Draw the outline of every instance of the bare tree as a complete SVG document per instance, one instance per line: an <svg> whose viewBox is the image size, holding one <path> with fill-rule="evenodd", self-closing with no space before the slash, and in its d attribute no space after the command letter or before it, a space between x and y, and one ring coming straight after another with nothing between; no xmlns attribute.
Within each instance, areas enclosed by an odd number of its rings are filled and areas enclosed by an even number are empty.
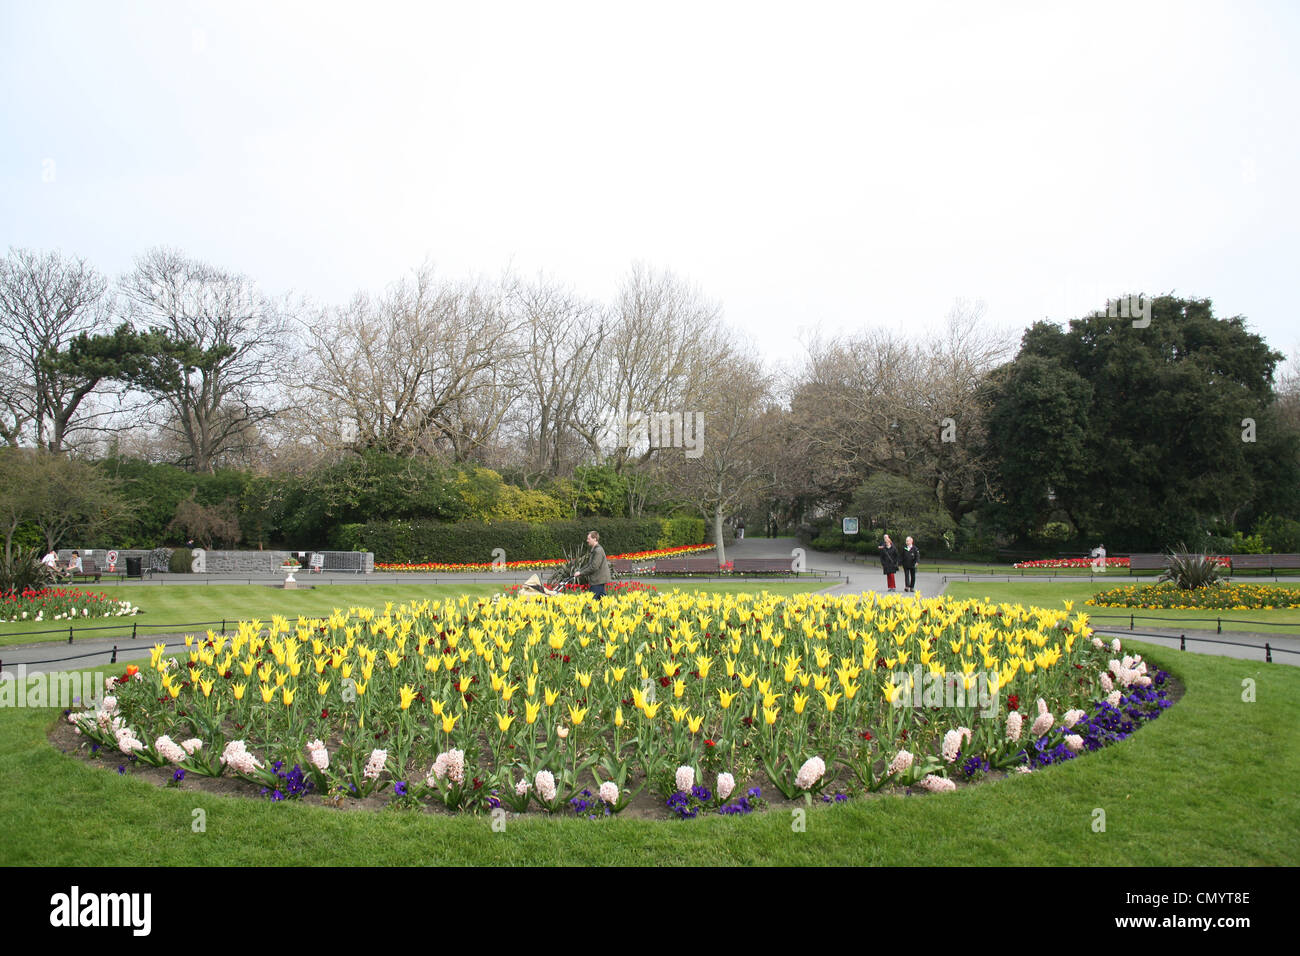
<svg viewBox="0 0 1300 956"><path fill-rule="evenodd" d="M516 417L528 462L527 473L540 477L570 473L580 457L590 450L591 436L598 436L610 419L600 395L601 353L606 340L607 315L598 304L582 299L557 283L540 276L532 283L513 282L507 299L520 325L518 355L520 388L516 400L519 407Z"/></svg>
<svg viewBox="0 0 1300 956"><path fill-rule="evenodd" d="M616 428L640 415L695 410L712 386L715 375L731 361L730 333L722 326L720 305L704 297L698 288L668 272L657 272L636 263L621 288L615 305L616 319L603 354L608 364L603 379L611 426ZM651 450L638 453L617 440L609 458L620 471L632 460L649 461ZM594 455L601 455L601 433L587 436Z"/></svg>
<svg viewBox="0 0 1300 956"><path fill-rule="evenodd" d="M40 253L13 248L0 264L0 434L8 444L17 444L25 435L52 452L62 452L75 432L94 429L112 409L96 407L95 397L104 381L120 371L121 352L112 348L112 336L90 337L108 330L111 318L107 280L80 258L67 258L57 252ZM125 335L116 345L130 347Z"/></svg>
<svg viewBox="0 0 1300 956"><path fill-rule="evenodd" d="M512 377L500 357L512 348L513 322L501 307L499 291L483 285L455 285L436 279L432 268L425 264L410 279L396 282L379 299L359 292L346 307L322 310L305 329L307 347L299 371L300 384L313 395L317 426L325 440L358 448L372 447L403 453L443 451L462 461L492 438L508 408Z"/></svg>
<svg viewBox="0 0 1300 956"><path fill-rule="evenodd" d="M159 248L139 258L134 271L122 280L121 289L131 318L165 335L171 344L151 354L134 382L160 403L163 414L155 420L163 433L174 436L184 449L181 462L197 472L212 472L223 456L243 448L256 432L255 426L275 416L279 406L278 386L289 337L286 306L261 294L253 280L186 257L177 251Z"/></svg>

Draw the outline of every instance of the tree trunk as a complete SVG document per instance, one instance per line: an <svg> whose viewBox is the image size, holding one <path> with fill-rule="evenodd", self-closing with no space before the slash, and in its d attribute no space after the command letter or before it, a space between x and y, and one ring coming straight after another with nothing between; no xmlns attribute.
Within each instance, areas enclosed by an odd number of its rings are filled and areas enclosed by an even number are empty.
<svg viewBox="0 0 1300 956"><path fill-rule="evenodd" d="M715 506L714 523L715 545L719 567L726 563L725 546L723 536L723 515L721 501Z"/></svg>

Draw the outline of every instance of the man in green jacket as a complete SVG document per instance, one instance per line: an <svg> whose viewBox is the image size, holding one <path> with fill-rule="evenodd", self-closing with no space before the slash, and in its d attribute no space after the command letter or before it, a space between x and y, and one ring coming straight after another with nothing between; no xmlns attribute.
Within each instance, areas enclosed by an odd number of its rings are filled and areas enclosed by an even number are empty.
<svg viewBox="0 0 1300 956"><path fill-rule="evenodd" d="M590 557L582 569L580 573L586 577L593 597L598 600L605 596L606 586L612 579L606 554L599 542L599 534L595 531L590 531L587 537L587 543L591 550Z"/></svg>

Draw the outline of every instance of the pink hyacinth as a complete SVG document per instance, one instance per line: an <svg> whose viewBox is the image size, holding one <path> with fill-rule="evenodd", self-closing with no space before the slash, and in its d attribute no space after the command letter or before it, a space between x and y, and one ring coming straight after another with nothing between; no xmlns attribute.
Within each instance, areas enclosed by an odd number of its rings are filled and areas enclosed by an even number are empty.
<svg viewBox="0 0 1300 956"><path fill-rule="evenodd" d="M1015 768L1017 773L1027 774L1033 772L1033 768L1026 765L1020 765Z"/></svg>
<svg viewBox="0 0 1300 956"><path fill-rule="evenodd" d="M1094 636L1092 639L1092 646L1096 649L1101 649L1105 647L1104 642L1098 637Z"/></svg>
<svg viewBox="0 0 1300 956"><path fill-rule="evenodd" d="M1062 722L1067 728L1071 728L1086 716L1086 712L1081 709L1071 709L1062 717Z"/></svg>
<svg viewBox="0 0 1300 956"><path fill-rule="evenodd" d="M1084 742L1082 736L1071 734L1064 737L1064 741L1068 749L1074 753L1078 753L1082 751L1084 747Z"/></svg>
<svg viewBox="0 0 1300 956"><path fill-rule="evenodd" d="M920 780L918 785L934 793L952 791L956 789L955 783L948 779L931 774Z"/></svg>
<svg viewBox="0 0 1300 956"><path fill-rule="evenodd" d="M1019 712L1013 711L1008 716L1006 726L1006 738L1010 741L1015 742L1019 740L1022 732L1023 718Z"/></svg>
<svg viewBox="0 0 1300 956"><path fill-rule="evenodd" d="M1113 682L1108 673L1101 673L1099 683L1103 690L1108 693L1112 691L1114 687Z"/></svg>
<svg viewBox="0 0 1300 956"><path fill-rule="evenodd" d="M891 762L888 769L891 775L904 772L912 766L914 757L911 753L905 750L901 750Z"/></svg>
<svg viewBox="0 0 1300 956"><path fill-rule="evenodd" d="M517 796L522 797L527 794L531 787L526 778L522 778L515 784L515 791Z"/></svg>
<svg viewBox="0 0 1300 956"><path fill-rule="evenodd" d="M365 779L374 780L378 778L384 770L387 759L387 751L382 749L373 749L363 771L363 776Z"/></svg>
<svg viewBox="0 0 1300 956"><path fill-rule="evenodd" d="M319 770L323 772L328 770L329 766L329 754L326 745L318 738L307 743L306 748L308 752L310 762Z"/></svg>
<svg viewBox="0 0 1300 956"><path fill-rule="evenodd" d="M463 783L465 778L464 768L465 764L464 757L464 750L454 749L447 752L447 762L446 766L447 776L453 784L459 785Z"/></svg>
<svg viewBox="0 0 1300 956"><path fill-rule="evenodd" d="M968 728L961 727L949 731L945 734L942 746L942 753L944 760L948 763L953 763L957 758L963 744L963 740L969 741L971 733Z"/></svg>
<svg viewBox="0 0 1300 956"><path fill-rule="evenodd" d="M1106 702L1113 708L1118 709L1122 699L1122 693L1118 690L1113 690L1107 695Z"/></svg>
<svg viewBox="0 0 1300 956"><path fill-rule="evenodd" d="M188 738L179 744L188 755L192 755L203 747L203 741L197 738Z"/></svg>
<svg viewBox="0 0 1300 956"><path fill-rule="evenodd" d="M724 772L718 774L717 783L717 792L719 799L725 801L735 788L734 776L730 773Z"/></svg>
<svg viewBox="0 0 1300 956"><path fill-rule="evenodd" d="M1055 721L1053 715L1049 712L1038 715L1031 728L1031 732L1034 736L1039 737L1043 736L1053 728Z"/></svg>
<svg viewBox="0 0 1300 956"><path fill-rule="evenodd" d="M173 741L167 734L157 738L154 745L155 750L165 759L175 765L185 760L188 755L184 749Z"/></svg>
<svg viewBox="0 0 1300 956"><path fill-rule="evenodd" d="M1121 643L1118 638L1114 638L1111 643L1111 649L1113 653L1119 653L1121 649Z"/></svg>
<svg viewBox="0 0 1300 956"><path fill-rule="evenodd" d="M797 773L795 783L800 789L807 790L816 785L826 772L826 766L822 758L815 756L808 759L801 767Z"/></svg>
<svg viewBox="0 0 1300 956"><path fill-rule="evenodd" d="M544 802L549 803L555 800L557 795L557 790L555 781L553 776L550 771L542 770L535 775L534 784L536 790L538 794Z"/></svg>
<svg viewBox="0 0 1300 956"><path fill-rule="evenodd" d="M619 791L617 785L611 781L607 781L602 783L599 789L599 797L604 803L612 805L617 803L619 798Z"/></svg>
<svg viewBox="0 0 1300 956"><path fill-rule="evenodd" d="M246 746L243 740L228 742L220 759L222 763L229 766L238 773L248 775L252 774L264 765L246 750Z"/></svg>
<svg viewBox="0 0 1300 956"><path fill-rule="evenodd" d="M686 793L690 791L694 784L694 771L692 767L683 765L676 770L675 778L675 782L678 792Z"/></svg>

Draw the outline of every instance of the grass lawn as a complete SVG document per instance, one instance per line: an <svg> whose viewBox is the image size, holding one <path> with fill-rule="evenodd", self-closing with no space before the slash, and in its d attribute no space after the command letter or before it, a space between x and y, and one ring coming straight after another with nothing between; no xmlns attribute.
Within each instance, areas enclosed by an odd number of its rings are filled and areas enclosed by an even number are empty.
<svg viewBox="0 0 1300 956"><path fill-rule="evenodd" d="M257 618L268 622L273 613L293 617L328 616L333 609L359 606L383 608L386 602L397 604L428 599L444 599L461 595L491 596L502 592L503 586L494 582L468 582L460 583L385 583L332 585L288 591L264 585L191 585L137 586L107 589L108 596L131 601L143 610L135 618L87 619L76 631L87 638L129 634L133 620L143 635L195 630L200 622L232 622ZM773 581L757 584L752 581L709 581L705 582L653 581L659 591L681 590L719 592L766 590L784 595L822 589L826 582ZM67 639L67 625L56 633L33 634L57 628L61 622L26 622L0 623L0 647L36 641ZM124 625L125 629L93 630L88 628Z"/></svg>
<svg viewBox="0 0 1300 956"><path fill-rule="evenodd" d="M1176 675L1187 687L1183 700L1125 742L1045 770L943 795L888 796L809 810L805 832L793 832L789 812L671 821L510 818L503 832L493 832L488 817L448 817L406 812L352 812L159 788L57 752L44 736L57 715L54 710L0 709L0 865L276 865L747 864L828 865L1294 865L1300 861L1300 794L1286 782L1300 777L1300 668L1175 652L1134 642L1128 645ZM206 832L192 832L192 810L206 811ZM1245 678L1255 680L1256 702L1241 701ZM1096 809L1105 810L1105 832L1093 832Z"/></svg>
<svg viewBox="0 0 1300 956"><path fill-rule="evenodd" d="M1096 582L971 582L954 581L949 583L943 594L959 599L986 598L994 602L1058 608L1066 601L1074 601L1074 610L1086 613L1100 625L1116 625L1127 622L1131 612L1140 624L1159 628L1164 621L1202 629L1215 629L1217 619L1223 618L1223 631L1271 631L1258 625L1233 623L1240 620L1292 625L1300 625L1300 609L1285 609L1236 611L1117 608L1088 606L1083 603L1094 594L1121 584ZM1298 634L1297 630L1278 628L1277 634ZM1279 586L1300 587L1300 584L1287 583Z"/></svg>

